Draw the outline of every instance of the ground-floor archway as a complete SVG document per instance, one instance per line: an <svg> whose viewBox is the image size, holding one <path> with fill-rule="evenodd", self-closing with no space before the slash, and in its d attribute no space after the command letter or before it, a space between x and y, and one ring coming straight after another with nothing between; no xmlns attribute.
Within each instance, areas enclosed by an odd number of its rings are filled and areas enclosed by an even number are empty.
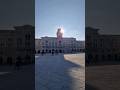
<svg viewBox="0 0 120 90"><path fill-rule="evenodd" d="M46 53L48 53L48 49L46 49Z"/></svg>
<svg viewBox="0 0 120 90"><path fill-rule="evenodd" d="M60 48L59 53L62 53L62 50Z"/></svg>
<svg viewBox="0 0 120 90"><path fill-rule="evenodd" d="M25 61L26 63L30 63L31 61L31 57L28 55L25 56Z"/></svg>
<svg viewBox="0 0 120 90"><path fill-rule="evenodd" d="M13 63L12 58L13 57L7 57L7 64L12 64Z"/></svg>
<svg viewBox="0 0 120 90"><path fill-rule="evenodd" d="M49 53L51 53L51 50L49 50Z"/></svg>
<svg viewBox="0 0 120 90"><path fill-rule="evenodd" d="M4 58L0 57L0 64L3 64L3 59Z"/></svg>

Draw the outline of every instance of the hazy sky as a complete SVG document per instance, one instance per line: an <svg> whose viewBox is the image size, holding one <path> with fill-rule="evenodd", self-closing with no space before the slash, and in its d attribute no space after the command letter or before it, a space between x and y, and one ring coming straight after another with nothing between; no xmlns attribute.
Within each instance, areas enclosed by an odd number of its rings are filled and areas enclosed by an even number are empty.
<svg viewBox="0 0 120 90"><path fill-rule="evenodd" d="M90 26L94 27L99 28L101 29L101 33L110 34L119 34L120 36L120 0L86 0L86 6L85 4L86 12L85 10L86 14L85 13L86 17L85 19L86 21L86 26Z"/></svg>
<svg viewBox="0 0 120 90"><path fill-rule="evenodd" d="M7 28L14 27L12 26L19 25L29 24L34 25L35 23L35 1L33 0L0 0L0 29L4 27Z"/></svg>
<svg viewBox="0 0 120 90"><path fill-rule="evenodd" d="M59 27L63 27L64 29L64 35L62 36L67 37L74 37L80 40L84 40L85 38L85 0L36 0L35 5L35 18L36 34L36 38L39 38L43 36L56 36L56 29Z"/></svg>

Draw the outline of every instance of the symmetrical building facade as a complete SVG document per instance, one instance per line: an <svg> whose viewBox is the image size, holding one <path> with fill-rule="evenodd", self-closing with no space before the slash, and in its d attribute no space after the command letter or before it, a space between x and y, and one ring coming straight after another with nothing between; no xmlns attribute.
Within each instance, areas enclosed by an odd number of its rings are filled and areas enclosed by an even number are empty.
<svg viewBox="0 0 120 90"><path fill-rule="evenodd" d="M26 25L22 26L16 26L15 25L14 30L0 30L0 64L11 64L16 63L17 60L21 61L21 63L33 63L34 61L34 57L35 43L34 45L35 39L35 30L33 26L29 25Z"/></svg>
<svg viewBox="0 0 120 90"><path fill-rule="evenodd" d="M83 41L77 41L76 38L69 38L63 37L63 32L62 34L60 27L57 32L57 37L46 37L48 36L44 37L41 37L41 39L36 39L35 42L36 53L40 53L43 52L48 53L55 52L62 53L66 53L79 52L84 51L85 46L85 42Z"/></svg>
<svg viewBox="0 0 120 90"><path fill-rule="evenodd" d="M120 60L120 35L107 35L99 34L99 29L96 29L89 27L86 28L86 33L85 37L86 41L85 45L87 46L85 46L86 50L86 63L95 62L103 61Z"/></svg>

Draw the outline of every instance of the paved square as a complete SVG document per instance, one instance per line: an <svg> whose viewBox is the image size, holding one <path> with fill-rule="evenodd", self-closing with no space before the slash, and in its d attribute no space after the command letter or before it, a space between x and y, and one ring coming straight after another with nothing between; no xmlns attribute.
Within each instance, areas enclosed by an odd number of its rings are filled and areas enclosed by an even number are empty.
<svg viewBox="0 0 120 90"><path fill-rule="evenodd" d="M120 65L98 65L96 66L90 66L86 67L85 72L86 70L86 83L85 87L86 85L86 90L120 90Z"/></svg>
<svg viewBox="0 0 120 90"><path fill-rule="evenodd" d="M15 69L15 66L3 65L0 66L0 90L34 90L35 86L35 81L34 83L35 79L35 73L34 75L35 71L35 65L33 64L29 65L25 65L21 66L19 71Z"/></svg>
<svg viewBox="0 0 120 90"><path fill-rule="evenodd" d="M49 54L42 56L40 55L36 55L35 68L35 80L36 90L85 90L85 55L84 53L81 53L77 54L62 54L51 56L53 55Z"/></svg>

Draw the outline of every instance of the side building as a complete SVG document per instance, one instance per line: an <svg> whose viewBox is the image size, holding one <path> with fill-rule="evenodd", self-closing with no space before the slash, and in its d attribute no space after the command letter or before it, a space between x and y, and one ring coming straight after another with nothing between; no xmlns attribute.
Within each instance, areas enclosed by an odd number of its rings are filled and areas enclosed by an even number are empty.
<svg viewBox="0 0 120 90"><path fill-rule="evenodd" d="M35 40L35 30L33 26L29 25L25 25L23 26L15 26L13 30L0 30L0 64L11 64L16 63L17 59L18 60L22 63L34 63L35 56L34 58L35 44L34 45Z"/></svg>
<svg viewBox="0 0 120 90"><path fill-rule="evenodd" d="M91 28L92 27L87 27L86 29L86 33L85 37L86 41L85 46L86 50L85 54L86 52L85 56L86 54L86 63L92 63L107 61L119 61L120 59L120 35L107 35L99 34L99 29Z"/></svg>

